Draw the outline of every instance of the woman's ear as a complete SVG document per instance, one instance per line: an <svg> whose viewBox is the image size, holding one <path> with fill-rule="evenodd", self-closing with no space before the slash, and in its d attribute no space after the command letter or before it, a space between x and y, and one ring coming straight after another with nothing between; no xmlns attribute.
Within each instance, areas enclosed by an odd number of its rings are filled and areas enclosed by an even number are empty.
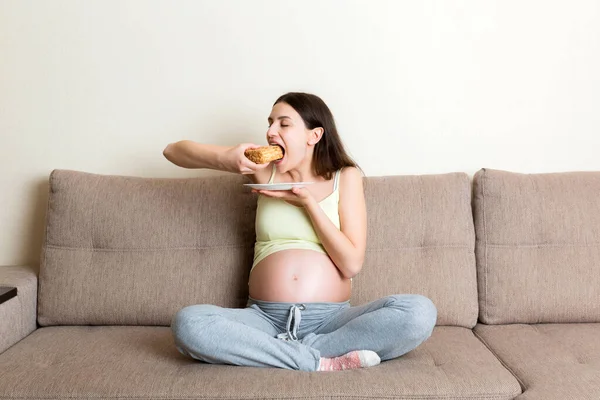
<svg viewBox="0 0 600 400"><path fill-rule="evenodd" d="M310 131L308 140L308 144L311 145L316 145L322 137L324 130L323 128L319 127L320 128L315 128Z"/></svg>

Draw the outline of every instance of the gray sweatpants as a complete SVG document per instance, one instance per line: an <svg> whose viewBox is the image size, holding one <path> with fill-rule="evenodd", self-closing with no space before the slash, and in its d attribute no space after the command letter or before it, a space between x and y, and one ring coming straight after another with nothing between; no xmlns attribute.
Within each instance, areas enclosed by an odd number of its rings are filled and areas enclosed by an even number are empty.
<svg viewBox="0 0 600 400"><path fill-rule="evenodd" d="M354 350L371 350L376 352L383 361L398 357L414 349L431 335L437 319L437 310L431 300L424 296L415 294L400 294L387 296L361 306L350 306L350 302L318 302L296 303L263 301L249 298L246 308L225 308L208 304L190 305L179 310L173 318L171 325L177 349L183 354L200 361L211 363L263 367L274 367L306 371L316 371L321 357L336 357Z"/></svg>

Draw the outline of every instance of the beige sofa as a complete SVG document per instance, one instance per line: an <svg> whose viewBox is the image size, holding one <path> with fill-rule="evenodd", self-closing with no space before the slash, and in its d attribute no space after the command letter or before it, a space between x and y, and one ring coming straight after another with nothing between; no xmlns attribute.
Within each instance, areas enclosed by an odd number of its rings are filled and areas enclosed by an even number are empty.
<svg viewBox="0 0 600 400"><path fill-rule="evenodd" d="M247 179L237 175L183 179L157 179L100 175L59 169L51 172L47 224L39 275L29 267L0 267L0 285L17 286L19 295L0 305L0 399L255 399L259 398L328 399L600 399L600 172L525 174L483 168L477 172L471 181L466 173L364 178L368 212L368 246L363 271L354 279L352 306L395 293L419 293L431 298L438 308L438 323L431 337L415 350L372 368L328 373L206 364L185 357L176 350L169 325L173 314L185 305L207 303L230 307L244 307L247 299L247 281L252 258L256 196L242 185Z"/></svg>

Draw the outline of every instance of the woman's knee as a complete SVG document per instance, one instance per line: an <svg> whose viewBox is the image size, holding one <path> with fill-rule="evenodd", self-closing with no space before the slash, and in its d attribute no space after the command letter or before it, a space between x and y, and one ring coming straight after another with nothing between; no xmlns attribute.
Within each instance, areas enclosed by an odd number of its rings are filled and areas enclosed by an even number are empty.
<svg viewBox="0 0 600 400"><path fill-rule="evenodd" d="M181 336L186 334L184 333L192 328L198 328L198 323L208 316L217 314L220 307L209 304L201 304L195 305L187 306L179 310L173 317L171 321L171 329L176 336Z"/></svg>
<svg viewBox="0 0 600 400"><path fill-rule="evenodd" d="M409 325L414 335L426 339L431 335L437 321L437 309L432 300L425 296L417 294L402 294L389 296L392 307L400 308L408 319L404 322Z"/></svg>

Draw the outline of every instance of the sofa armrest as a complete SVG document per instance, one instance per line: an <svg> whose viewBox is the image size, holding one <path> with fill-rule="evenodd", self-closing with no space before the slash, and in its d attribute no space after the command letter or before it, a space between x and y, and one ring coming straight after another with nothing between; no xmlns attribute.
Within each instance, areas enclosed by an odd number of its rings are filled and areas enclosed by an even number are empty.
<svg viewBox="0 0 600 400"><path fill-rule="evenodd" d="M17 295L0 304L0 354L33 332L37 327L36 321L37 309L37 290L38 278L37 273L34 268L25 266L0 266L0 286L17 287Z"/></svg>

